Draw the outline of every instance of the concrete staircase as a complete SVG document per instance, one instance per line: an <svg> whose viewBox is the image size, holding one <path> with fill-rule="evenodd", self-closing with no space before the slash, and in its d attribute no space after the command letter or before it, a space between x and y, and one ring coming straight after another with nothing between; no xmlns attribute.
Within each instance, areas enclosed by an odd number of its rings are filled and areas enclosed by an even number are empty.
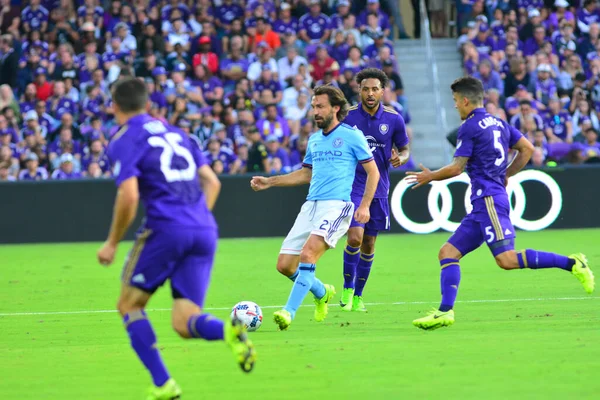
<svg viewBox="0 0 600 400"><path fill-rule="evenodd" d="M459 55L456 47L456 39L431 39L431 46L433 58L431 63L424 40L399 40L395 42L395 50L399 63L400 73L404 86L404 91L408 101L408 106L412 119L410 126L413 130L412 149L413 157L416 163L422 163L429 168L436 168L444 165L449 162L452 156L453 150L445 138L448 133L460 125L460 119L454 108L450 85L454 79L462 76L462 72ZM437 67L437 86L434 77L434 68Z"/></svg>

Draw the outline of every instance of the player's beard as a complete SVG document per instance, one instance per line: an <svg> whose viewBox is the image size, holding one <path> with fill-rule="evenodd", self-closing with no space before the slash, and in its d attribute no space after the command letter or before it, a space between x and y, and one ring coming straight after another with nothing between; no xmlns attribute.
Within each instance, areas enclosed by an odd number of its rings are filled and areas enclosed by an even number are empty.
<svg viewBox="0 0 600 400"><path fill-rule="evenodd" d="M319 120L314 119L316 123L318 128L323 130L327 130L330 126L333 120L333 113L331 113L331 114L324 118Z"/></svg>

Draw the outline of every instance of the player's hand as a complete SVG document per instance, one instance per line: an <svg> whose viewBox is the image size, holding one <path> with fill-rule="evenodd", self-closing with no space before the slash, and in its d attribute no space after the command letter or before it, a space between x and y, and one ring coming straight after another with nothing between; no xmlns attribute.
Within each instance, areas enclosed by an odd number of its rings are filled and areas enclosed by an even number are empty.
<svg viewBox="0 0 600 400"><path fill-rule="evenodd" d="M370 214L369 207L360 205L358 208L355 212L354 217L355 220L360 223L365 224L370 221Z"/></svg>
<svg viewBox="0 0 600 400"><path fill-rule="evenodd" d="M396 149L392 148L392 154L390 159L389 160L394 168L396 168L400 166L405 164L408 160L408 158L400 157L399 154Z"/></svg>
<svg viewBox="0 0 600 400"><path fill-rule="evenodd" d="M422 171L420 172L407 172L407 175L406 179L407 183L412 184L416 184L410 189L415 189L419 187L427 184L432 181L432 174L431 170L423 166L423 164L418 164Z"/></svg>
<svg viewBox="0 0 600 400"><path fill-rule="evenodd" d="M251 187L254 191L258 191L265 190L271 187L271 185L268 177L258 176L254 176L251 180Z"/></svg>
<svg viewBox="0 0 600 400"><path fill-rule="evenodd" d="M97 252L97 257L100 264L104 266L109 266L114 260L114 258L117 247L107 241L103 245Z"/></svg>

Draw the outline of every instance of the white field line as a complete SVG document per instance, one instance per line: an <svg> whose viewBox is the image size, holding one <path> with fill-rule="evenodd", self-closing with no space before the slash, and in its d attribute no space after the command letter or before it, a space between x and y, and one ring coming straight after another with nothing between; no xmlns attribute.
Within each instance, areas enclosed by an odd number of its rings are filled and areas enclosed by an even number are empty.
<svg viewBox="0 0 600 400"><path fill-rule="evenodd" d="M509 299L468 300L457 301L457 303L493 303L516 302L530 302L553 301L564 301L591 300L600 299L600 297L567 297L531 298ZM65 315L88 314L117 313L115 309L110 310L87 310L65 311L29 312L10 312L0 313L0 317L33 316L42 315ZM391 302L369 303L364 303L368 306L397 305L416 305L429 304L433 305L438 304L434 301L402 301L400 302ZM229 310L232 307L210 307L205 309L206 311ZM153 309L147 309L148 312L154 312L171 311L171 308L157 308ZM283 308L283 305L271 305L267 306L261 306L262 309L272 309ZM338 306L338 304L331 304L331 306ZM310 307L313 305L307 305L303 307Z"/></svg>

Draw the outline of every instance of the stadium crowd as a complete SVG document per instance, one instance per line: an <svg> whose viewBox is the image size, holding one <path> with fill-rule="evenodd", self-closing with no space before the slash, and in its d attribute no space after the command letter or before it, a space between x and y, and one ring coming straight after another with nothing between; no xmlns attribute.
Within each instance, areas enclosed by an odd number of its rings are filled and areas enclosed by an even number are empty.
<svg viewBox="0 0 600 400"><path fill-rule="evenodd" d="M485 103L488 112L507 121L527 135L536 148L530 164L537 167L564 163L577 164L600 162L600 144L597 139L600 128L600 11L596 0L457 0L457 24L460 34L458 44L463 57L464 73L482 79L486 93Z"/></svg>
<svg viewBox="0 0 600 400"><path fill-rule="evenodd" d="M406 122L410 121L393 46L390 19L377 0L367 0L362 9L348 0L290 0L286 2L263 0L155 0L107 1L108 7L100 0L31 0L27 2L0 0L0 180L28 180L98 178L110 177L111 173L105 150L110 138L118 129L113 119L110 86L121 77L133 75L147 82L152 104L150 113L186 131L203 149L214 170L219 174L254 172L281 173L300 168L309 135L316 130L310 110L311 89L316 85L330 83L341 88L350 102L358 102L358 86L352 77L367 66L383 69L391 80L383 101L404 115Z"/></svg>

